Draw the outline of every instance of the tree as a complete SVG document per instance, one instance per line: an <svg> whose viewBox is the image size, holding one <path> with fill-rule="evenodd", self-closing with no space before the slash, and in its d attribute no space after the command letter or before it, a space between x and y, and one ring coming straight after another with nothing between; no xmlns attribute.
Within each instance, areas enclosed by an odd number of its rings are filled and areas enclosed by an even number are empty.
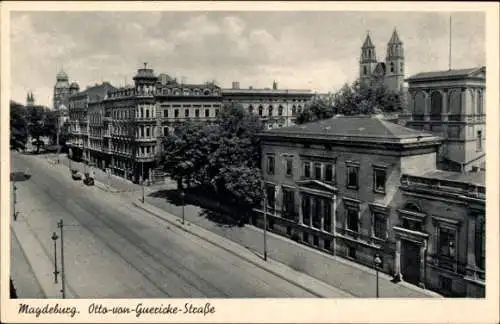
<svg viewBox="0 0 500 324"><path fill-rule="evenodd" d="M45 109L41 106L33 106L28 113L29 119L28 126L28 130L31 137L35 142L37 148L36 153L38 154L40 150L40 147L43 143L40 138L45 135L44 119L44 115Z"/></svg>
<svg viewBox="0 0 500 324"><path fill-rule="evenodd" d="M28 124L26 118L26 109L23 105L13 101L10 101L10 135L11 133L10 142L10 147L13 149L25 149L27 141L28 135Z"/></svg>
<svg viewBox="0 0 500 324"><path fill-rule="evenodd" d="M382 84L380 84L370 87L363 87L358 80L350 85L346 83L336 92L330 95L325 98L313 100L297 117L297 123L300 124L330 118L337 114L350 115L369 115L369 114L394 112L402 110L403 103L401 94L390 90Z"/></svg>

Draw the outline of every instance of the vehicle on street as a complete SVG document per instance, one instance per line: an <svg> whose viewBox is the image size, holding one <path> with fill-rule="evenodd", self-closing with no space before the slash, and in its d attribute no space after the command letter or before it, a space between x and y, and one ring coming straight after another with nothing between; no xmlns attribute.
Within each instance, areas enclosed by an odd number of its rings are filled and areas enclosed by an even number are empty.
<svg viewBox="0 0 500 324"><path fill-rule="evenodd" d="M71 171L72 179L75 180L82 180L82 174L76 169L72 169Z"/></svg>
<svg viewBox="0 0 500 324"><path fill-rule="evenodd" d="M94 178L91 174L87 172L87 173L83 174L85 175L84 181L83 179L84 184L88 185L89 186L95 185L94 184Z"/></svg>

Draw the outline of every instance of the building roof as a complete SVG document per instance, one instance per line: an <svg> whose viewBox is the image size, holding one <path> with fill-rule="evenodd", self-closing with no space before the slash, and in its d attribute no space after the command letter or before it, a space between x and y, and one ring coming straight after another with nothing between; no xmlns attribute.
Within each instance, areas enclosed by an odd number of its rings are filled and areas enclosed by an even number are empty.
<svg viewBox="0 0 500 324"><path fill-rule="evenodd" d="M402 44L402 41L400 39L396 29L394 29L393 33L390 40L389 39L389 44Z"/></svg>
<svg viewBox="0 0 500 324"><path fill-rule="evenodd" d="M68 76L65 72L61 70L56 76L57 81L68 81Z"/></svg>
<svg viewBox="0 0 500 324"><path fill-rule="evenodd" d="M477 73L482 71L485 72L486 67L482 67L478 67L465 69L454 69L443 71L422 72L412 76L411 76L405 80L409 82L414 81L426 80L439 79L448 79L465 78L470 77Z"/></svg>
<svg viewBox="0 0 500 324"><path fill-rule="evenodd" d="M239 89L227 88L222 90L223 95L314 95L313 90L301 89L253 89L255 88L249 89Z"/></svg>
<svg viewBox="0 0 500 324"><path fill-rule="evenodd" d="M379 116L337 116L328 119L301 125L296 125L289 127L268 130L262 133L265 136L276 136L312 138L329 138L350 141L406 143L420 141L422 142L439 140L439 138L431 134L405 127L383 119Z"/></svg>
<svg viewBox="0 0 500 324"><path fill-rule="evenodd" d="M470 172L466 173L446 171L440 170L433 170L423 174L415 175L408 174L414 176L431 179L436 179L449 181L456 182L471 184L479 186L485 186L485 172Z"/></svg>
<svg viewBox="0 0 500 324"><path fill-rule="evenodd" d="M363 44L362 48L373 48L374 46L372 42L369 34L367 34L366 38Z"/></svg>
<svg viewBox="0 0 500 324"><path fill-rule="evenodd" d="M108 82L104 82L101 84L97 84L93 86L91 86L87 88L83 91L77 93L70 97L76 97L87 96L90 102L91 101L95 101L104 99L106 95L109 91L113 91L117 89L116 88Z"/></svg>

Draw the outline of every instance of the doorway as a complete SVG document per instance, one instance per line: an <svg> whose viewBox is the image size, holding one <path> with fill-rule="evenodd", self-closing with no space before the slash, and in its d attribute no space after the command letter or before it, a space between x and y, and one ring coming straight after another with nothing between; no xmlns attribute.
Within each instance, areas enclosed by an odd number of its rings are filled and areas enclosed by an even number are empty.
<svg viewBox="0 0 500 324"><path fill-rule="evenodd" d="M416 243L406 240L402 240L402 263L401 267L403 278L405 281L413 284L418 285L420 281L420 245Z"/></svg>

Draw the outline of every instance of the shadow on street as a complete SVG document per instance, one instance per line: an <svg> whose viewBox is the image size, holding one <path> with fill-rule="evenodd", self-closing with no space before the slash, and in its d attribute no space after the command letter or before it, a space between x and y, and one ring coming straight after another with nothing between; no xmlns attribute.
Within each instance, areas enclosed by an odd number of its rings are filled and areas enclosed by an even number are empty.
<svg viewBox="0 0 500 324"><path fill-rule="evenodd" d="M31 175L26 173L23 171L17 171L15 172L11 172L10 175L10 181L13 182L19 182L29 180L31 177Z"/></svg>

